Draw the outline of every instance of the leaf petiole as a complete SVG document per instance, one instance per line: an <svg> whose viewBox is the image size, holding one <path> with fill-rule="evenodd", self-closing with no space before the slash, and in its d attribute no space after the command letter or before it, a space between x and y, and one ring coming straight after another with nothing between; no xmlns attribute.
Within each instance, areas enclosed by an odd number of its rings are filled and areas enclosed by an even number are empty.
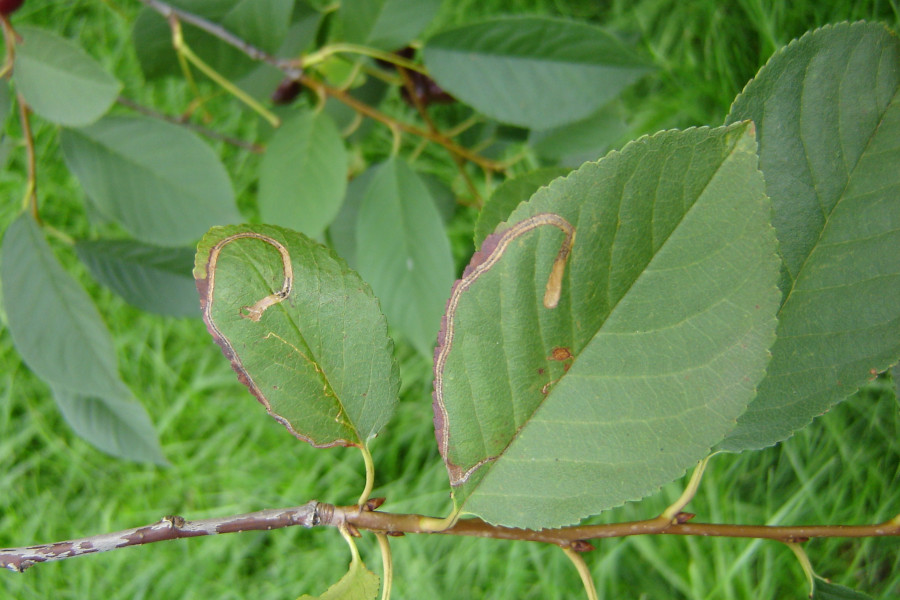
<svg viewBox="0 0 900 600"><path fill-rule="evenodd" d="M576 568L583 583L588 600L598 600L596 589L590 570L580 553L569 547L564 547L562 550Z"/></svg>

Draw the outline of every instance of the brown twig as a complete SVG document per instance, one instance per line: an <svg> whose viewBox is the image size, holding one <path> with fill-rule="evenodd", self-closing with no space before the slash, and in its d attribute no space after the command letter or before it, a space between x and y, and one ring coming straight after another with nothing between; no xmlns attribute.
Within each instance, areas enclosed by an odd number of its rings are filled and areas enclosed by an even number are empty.
<svg viewBox="0 0 900 600"><path fill-rule="evenodd" d="M407 70L400 66L397 66L397 70L402 79L404 87L409 97L418 113L427 126L430 132L435 135L447 138L440 131L427 111L427 109L416 89L415 83ZM465 171L465 162L463 158L457 154L451 153L451 156L456 167L474 200L476 205L480 208L485 204L469 174Z"/></svg>
<svg viewBox="0 0 900 600"><path fill-rule="evenodd" d="M304 74L300 80L302 84L316 91L336 99L364 115L391 127L395 127L403 131L429 140L442 146L459 157L474 163L485 169L493 171L501 171L505 169L504 165L481 156L464 147L460 146L447 137L398 120L358 100L346 92L330 86Z"/></svg>
<svg viewBox="0 0 900 600"><path fill-rule="evenodd" d="M586 540L643 535L673 535L765 539L789 543L800 543L815 538L847 538L900 536L900 521L895 520L873 525L777 526L739 525L686 522L693 516L682 512L673 520L661 517L646 520L612 524L574 526L555 529L532 530L495 526L478 519L459 520L453 526L437 532L425 525L435 519L416 514L398 514L376 511L381 499L370 499L366 506L338 506L312 501L297 507L267 510L227 517L189 521L177 516L168 516L153 524L128 530L61 542L0 550L0 567L19 573L38 563L54 561L92 553L180 538L259 530L269 530L299 525L309 528L316 526L346 527L350 530L368 530L389 535L418 534L442 534L546 543L585 552L593 547Z"/></svg>

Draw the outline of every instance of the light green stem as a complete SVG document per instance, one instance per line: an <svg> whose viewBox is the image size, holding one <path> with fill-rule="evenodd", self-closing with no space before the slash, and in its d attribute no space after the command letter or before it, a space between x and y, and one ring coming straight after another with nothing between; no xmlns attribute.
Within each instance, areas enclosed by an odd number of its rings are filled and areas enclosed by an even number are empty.
<svg viewBox="0 0 900 600"><path fill-rule="evenodd" d="M350 53L363 55L394 64L405 69L428 75L424 67L414 62L392 53L365 46L347 43L337 43L324 46L319 50L304 57L302 61L302 66L306 68L322 62L332 55L339 53Z"/></svg>
<svg viewBox="0 0 900 600"><path fill-rule="evenodd" d="M226 91L238 99L260 115L274 127L280 126L280 119L269 111L256 100L239 88L196 55L184 40L181 31L180 25L176 19L173 26L173 45L178 55L189 62Z"/></svg>
<svg viewBox="0 0 900 600"><path fill-rule="evenodd" d="M561 548L565 554L573 564L578 572L584 586L588 600L598 600L596 588L590 570L580 554L571 548Z"/></svg>
<svg viewBox="0 0 900 600"><path fill-rule="evenodd" d="M670 522L674 522L677 516L695 496L700 484L705 469L709 460L716 454L714 453L701 460L693 472L690 481L681 495L676 501L662 512L660 517Z"/></svg>
<svg viewBox="0 0 900 600"><path fill-rule="evenodd" d="M809 597L812 598L814 591L814 582L815 572L807 555L802 547L798 543L790 542L785 543L796 556L804 572L810 589L809 593Z"/></svg>
<svg viewBox="0 0 900 600"><path fill-rule="evenodd" d="M364 489L359 499L358 504L361 507L367 502L374 487L374 479L375 475L374 470L374 462L371 454L366 445L361 445L360 449L362 453L364 461L366 474L366 481Z"/></svg>
<svg viewBox="0 0 900 600"><path fill-rule="evenodd" d="M341 535L350 548L351 556L351 564L356 564L362 561L361 560L358 549L354 540L347 529L346 525L342 525L338 528Z"/></svg>
<svg viewBox="0 0 900 600"><path fill-rule="evenodd" d="M378 541L382 558L383 569L382 586L382 591L381 600L389 600L392 586L392 556L389 544L389 540L387 535L376 531L375 536Z"/></svg>

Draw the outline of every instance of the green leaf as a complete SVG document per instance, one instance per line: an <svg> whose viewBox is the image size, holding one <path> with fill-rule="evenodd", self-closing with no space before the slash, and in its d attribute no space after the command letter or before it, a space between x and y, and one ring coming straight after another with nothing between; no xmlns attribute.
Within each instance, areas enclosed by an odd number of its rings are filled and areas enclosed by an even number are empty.
<svg viewBox="0 0 900 600"><path fill-rule="evenodd" d="M412 40L433 20L441 6L441 0L343 0L338 11L338 18L343 27L344 38L349 42L390 51L396 50L405 46Z"/></svg>
<svg viewBox="0 0 900 600"><path fill-rule="evenodd" d="M900 201L900 42L883 25L856 23L831 26L808 33L777 53L736 100L728 120L753 119L759 128L760 166L765 175L767 192L774 204L774 222L784 263L781 284L783 298L772 359L756 397L722 447L734 451L766 447L784 439L851 394L874 375L900 359Z"/></svg>
<svg viewBox="0 0 900 600"><path fill-rule="evenodd" d="M78 434L105 452L134 460L165 464L154 430L146 413L119 377L112 340L94 304L85 292L68 274L57 261L34 219L29 214L21 214L9 227L4 237L0 276L2 280L3 302L13 343L30 369L51 386L64 416Z"/></svg>
<svg viewBox="0 0 900 600"><path fill-rule="evenodd" d="M356 239L356 233L359 209L368 190L369 185L378 169L377 167L371 167L350 181L348 185L346 195L338 214L329 227L328 234L331 245L340 256L345 259L352 268L357 268L356 259L357 254Z"/></svg>
<svg viewBox="0 0 900 600"><path fill-rule="evenodd" d="M582 23L541 17L516 17L497 19L463 26L439 33L426 42L423 57L430 74L442 88L479 111L498 120L530 128L544 129L572 122L589 116L650 70L648 64L613 36L598 27Z"/></svg>
<svg viewBox="0 0 900 600"><path fill-rule="evenodd" d="M107 112L121 90L121 84L78 46L47 31L30 27L20 27L17 32L23 37L23 42L17 46L14 71L16 87L32 110L45 119L64 126L82 126L94 122Z"/></svg>
<svg viewBox="0 0 900 600"><path fill-rule="evenodd" d="M142 118L108 117L91 126L63 131L62 147L67 165L76 176L97 209L106 216L116 221L141 241L162 246L183 246L194 243L210 226L235 222L240 220L228 174L213 151L192 133L174 125Z"/></svg>
<svg viewBox="0 0 900 600"><path fill-rule="evenodd" d="M493 192L481 211L475 225L474 236L475 247L480 248L483 241L501 222L505 221L516 207L522 202L526 201L540 188L548 184L553 180L569 173L570 169L558 167L548 167L529 172L504 181Z"/></svg>
<svg viewBox="0 0 900 600"><path fill-rule="evenodd" d="M576 122L549 129L531 131L527 142L540 156L557 161L565 166L577 167L589 160L597 160L618 140L628 132L628 127L621 113L625 111L614 101L593 114Z"/></svg>
<svg viewBox="0 0 900 600"><path fill-rule="evenodd" d="M813 600L872 600L872 596L856 591L844 586L833 584L822 579L816 578L814 586Z"/></svg>
<svg viewBox="0 0 900 600"><path fill-rule="evenodd" d="M271 414L295 435L317 447L361 445L378 433L391 416L396 402L399 384L398 369L392 357L392 341L387 337L385 320L369 287L333 252L299 233L275 226L215 227L204 237L198 248L194 272L206 325L242 381Z"/></svg>
<svg viewBox="0 0 900 600"><path fill-rule="evenodd" d="M71 391L84 394L97 393L113 396L122 389L112 340L93 302L82 288L60 265L32 217L23 213L9 226L3 240L2 271L4 303L14 344L29 368L44 380Z"/></svg>
<svg viewBox="0 0 900 600"><path fill-rule="evenodd" d="M509 228L486 239L451 295L435 358L435 425L439 448L447 465L457 507L493 523L528 528L560 527L650 493L683 474L720 441L753 396L755 385L763 375L774 333L778 297L776 244L762 176L757 169L752 125L745 123L726 128L663 132L637 141L548 185L512 213ZM552 272L559 277L568 233L564 222L574 228L574 243L561 282L561 297L556 308L544 292Z"/></svg>
<svg viewBox="0 0 900 600"><path fill-rule="evenodd" d="M380 584L380 578L368 569L361 560L353 560L350 565L348 572L337 582L330 587L326 592L319 596L302 595L296 600L375 600L378 596Z"/></svg>
<svg viewBox="0 0 900 600"><path fill-rule="evenodd" d="M224 27L242 39L270 53L276 52L284 40L292 21L291 17L294 10L295 0L238 0L221 21Z"/></svg>
<svg viewBox="0 0 900 600"><path fill-rule="evenodd" d="M128 393L114 398L106 398L95 396L85 396L52 386L55 400L66 421L75 433L102 451L113 456L140 462L147 462L165 466L169 464L162 453L156 433L149 416L143 406Z"/></svg>
<svg viewBox="0 0 900 600"><path fill-rule="evenodd" d="M281 224L313 237L319 236L338 213L347 187L348 155L340 133L331 118L325 114L306 111L282 125L271 138L260 166L259 201L261 217L264 222Z"/></svg>
<svg viewBox="0 0 900 600"><path fill-rule="evenodd" d="M361 276L371 284L381 304L390 325L403 333L417 350L426 355L431 356L440 323L441 312L452 284L454 269L449 242L439 213L425 185L419 177L404 161L394 158L379 166L370 184L359 210L357 225L357 264Z"/></svg>
<svg viewBox="0 0 900 600"><path fill-rule="evenodd" d="M191 274L194 252L191 248L164 248L145 244L131 240L102 240L94 241L80 240L75 245L76 253L97 281L113 290L130 304L147 311L170 316L200 316L194 281Z"/></svg>

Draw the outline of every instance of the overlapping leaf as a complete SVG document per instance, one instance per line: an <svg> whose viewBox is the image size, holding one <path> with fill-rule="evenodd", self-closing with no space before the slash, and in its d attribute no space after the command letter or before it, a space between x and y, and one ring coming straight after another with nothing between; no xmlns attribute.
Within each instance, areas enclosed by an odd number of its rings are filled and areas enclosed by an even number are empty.
<svg viewBox="0 0 900 600"><path fill-rule="evenodd" d="M107 111L115 100L122 85L78 46L49 32L37 28L23 27L18 30L24 41L17 46L14 75L18 92L22 94L31 109L44 118L64 126L83 126L96 121Z"/></svg>
<svg viewBox="0 0 900 600"><path fill-rule="evenodd" d="M67 165L76 176L92 201L103 215L115 220L141 241L162 246L183 246L194 243L210 226L236 222L240 220L228 174L213 151L191 132L177 126L142 118L108 117L88 127L65 130L62 139L62 147Z"/></svg>
<svg viewBox="0 0 900 600"><path fill-rule="evenodd" d="M422 354L431 356L437 334L441 313L453 280L453 263L450 247L441 217L423 181L404 161L394 158L380 165L370 181L357 217L357 266L362 277L371 284L380 301L391 326L403 333Z"/></svg>
<svg viewBox="0 0 900 600"><path fill-rule="evenodd" d="M14 344L29 368L51 385L59 407L75 432L105 452L134 460L166 464L156 434L148 415L119 377L112 339L96 308L86 293L68 274L57 261L34 219L24 213L10 225L3 239L2 271L3 302Z"/></svg>
<svg viewBox="0 0 900 600"><path fill-rule="evenodd" d="M188 248L166 248L153 246L130 240L103 240L91 241L84 240L76 242L75 251L97 281L113 290L133 306L155 313L174 316L200 316L194 281L191 275L194 251Z"/></svg>
<svg viewBox="0 0 900 600"><path fill-rule="evenodd" d="M775 225L784 262L781 286L783 297L772 360L756 397L722 447L734 451L764 447L784 439L857 389L864 382L897 361L900 356L900 160L900 41L881 25L860 23L831 26L809 33L777 53L735 101L729 120L753 119L759 127L760 166L765 175L767 193L773 199Z"/></svg>
<svg viewBox="0 0 900 600"><path fill-rule="evenodd" d="M262 219L266 222L280 224L314 237L320 235L338 213L347 187L347 152L337 127L327 114L305 111L282 125L271 138L260 167L260 181L259 202Z"/></svg>
<svg viewBox="0 0 900 600"><path fill-rule="evenodd" d="M649 65L612 35L597 27L587 24L540 17L517 17L491 20L443 31L429 39L424 49L424 61L431 75L443 89L483 113L500 121L530 128L546 129L588 117L649 70Z"/></svg>
<svg viewBox="0 0 900 600"><path fill-rule="evenodd" d="M239 377L269 412L296 436L318 447L365 444L390 418L398 395L398 375L384 318L369 287L334 253L299 233L277 227L260 225L213 228L200 242L194 269L203 315L211 334L230 360Z"/></svg>
<svg viewBox="0 0 900 600"><path fill-rule="evenodd" d="M666 132L636 142L543 188L511 215L509 228L487 238L451 296L435 359L435 431L459 508L495 523L528 528L560 527L621 503L642 497L681 475L724 437L754 395L754 386L763 375L774 334L778 264L768 202L756 158L752 124L724 128ZM574 227L575 237L556 309L541 301L565 235L559 218Z"/></svg>

